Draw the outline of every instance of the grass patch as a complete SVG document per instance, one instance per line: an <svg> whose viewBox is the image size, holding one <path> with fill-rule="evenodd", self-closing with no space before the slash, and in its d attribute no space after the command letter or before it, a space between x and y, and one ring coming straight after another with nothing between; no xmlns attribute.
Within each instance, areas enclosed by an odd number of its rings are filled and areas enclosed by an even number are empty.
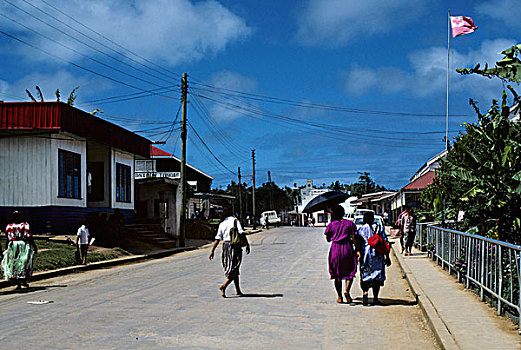
<svg viewBox="0 0 521 350"><path fill-rule="evenodd" d="M115 247L112 249L116 252L126 256L132 255L133 254L129 252L123 248L119 247Z"/></svg>
<svg viewBox="0 0 521 350"><path fill-rule="evenodd" d="M51 270L78 265L78 263L75 258L76 247L71 245L41 240L36 241L39 250L38 254L35 254L33 261L33 265L34 271L44 271ZM92 252L87 253L87 263L91 263L93 262L114 259L119 256L114 252L100 253Z"/></svg>

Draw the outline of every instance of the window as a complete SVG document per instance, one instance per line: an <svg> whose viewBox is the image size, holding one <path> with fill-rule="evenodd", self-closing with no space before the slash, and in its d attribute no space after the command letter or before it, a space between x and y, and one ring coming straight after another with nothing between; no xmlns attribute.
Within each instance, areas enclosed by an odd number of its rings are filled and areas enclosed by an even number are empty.
<svg viewBox="0 0 521 350"><path fill-rule="evenodd" d="M328 214L318 214L318 222L321 223L326 223L328 220Z"/></svg>
<svg viewBox="0 0 521 350"><path fill-rule="evenodd" d="M156 160L136 160L135 162L136 172L156 172Z"/></svg>
<svg viewBox="0 0 521 350"><path fill-rule="evenodd" d="M75 153L63 150L59 150L58 153L59 158L58 162L59 180L58 178L59 186L59 197L81 199L81 184L80 180L81 176L81 158L80 154Z"/></svg>
<svg viewBox="0 0 521 350"><path fill-rule="evenodd" d="M123 164L116 163L116 202L124 202L131 203L131 167Z"/></svg>

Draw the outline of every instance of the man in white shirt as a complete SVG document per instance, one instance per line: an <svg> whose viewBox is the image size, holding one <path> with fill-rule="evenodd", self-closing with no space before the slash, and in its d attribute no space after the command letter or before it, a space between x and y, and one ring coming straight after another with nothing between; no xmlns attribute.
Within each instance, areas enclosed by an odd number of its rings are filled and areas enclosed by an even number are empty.
<svg viewBox="0 0 521 350"><path fill-rule="evenodd" d="M246 253L250 254L250 247L244 234L245 234L239 220L232 216L228 216L220 224L208 259L213 260L215 249L221 240L223 241L222 250L222 262L226 278L225 282L219 287L222 297L226 297L225 291L227 286L233 281L235 285L237 295L242 296L243 294L239 285L239 270L242 259L242 245L230 245L230 231L232 228L237 229L239 234L243 235L245 241Z"/></svg>
<svg viewBox="0 0 521 350"><path fill-rule="evenodd" d="M89 244L90 234L88 228L88 224L83 224L85 225L81 225L77 232L77 235L76 244L81 254L82 264L86 266L87 253Z"/></svg>

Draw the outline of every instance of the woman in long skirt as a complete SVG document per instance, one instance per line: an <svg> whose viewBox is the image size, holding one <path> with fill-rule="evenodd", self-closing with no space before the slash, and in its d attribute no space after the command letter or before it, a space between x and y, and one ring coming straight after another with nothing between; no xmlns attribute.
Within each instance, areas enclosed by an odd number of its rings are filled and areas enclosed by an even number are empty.
<svg viewBox="0 0 521 350"><path fill-rule="evenodd" d="M386 255L381 255L377 253L375 249L368 244L369 238L375 234L381 234L384 240L388 242L387 237L383 228L381 229L377 226L373 228L374 218L374 214L371 212L366 212L363 219L364 225L358 229L358 245L361 249L357 252L360 263L360 270L361 286L363 293L363 306L368 305L368 291L371 287L373 291L373 304L377 305L381 304L378 297L380 289L384 284L385 278L386 280L385 269L386 265L389 266L391 262L388 254Z"/></svg>
<svg viewBox="0 0 521 350"><path fill-rule="evenodd" d="M17 285L17 290L23 286L28 287L27 281L32 276L33 270L33 255L37 252L37 248L30 230L29 224L23 221L23 215L16 211L13 214L13 222L6 227L7 241L7 247L3 257L1 265L4 275L5 280L15 281Z"/></svg>
<svg viewBox="0 0 521 350"><path fill-rule="evenodd" d="M338 296L337 300L338 304L343 302L342 295L342 280L345 280L345 290L344 294L346 303L352 303L350 292L352 281L356 274L357 258L355 253L354 236L356 232L356 226L352 221L343 219L344 213L344 209L339 205L332 207L332 222L326 228L325 232L326 240L331 243L328 261L330 278L334 280L334 285Z"/></svg>

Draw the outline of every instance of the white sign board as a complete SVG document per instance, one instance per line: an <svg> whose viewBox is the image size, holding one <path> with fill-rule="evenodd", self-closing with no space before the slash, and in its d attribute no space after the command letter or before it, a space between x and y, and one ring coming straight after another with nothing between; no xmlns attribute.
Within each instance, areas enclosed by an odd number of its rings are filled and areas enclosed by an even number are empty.
<svg viewBox="0 0 521 350"><path fill-rule="evenodd" d="M180 172L135 172L135 176L134 177L135 179L156 178L163 178L180 179Z"/></svg>

